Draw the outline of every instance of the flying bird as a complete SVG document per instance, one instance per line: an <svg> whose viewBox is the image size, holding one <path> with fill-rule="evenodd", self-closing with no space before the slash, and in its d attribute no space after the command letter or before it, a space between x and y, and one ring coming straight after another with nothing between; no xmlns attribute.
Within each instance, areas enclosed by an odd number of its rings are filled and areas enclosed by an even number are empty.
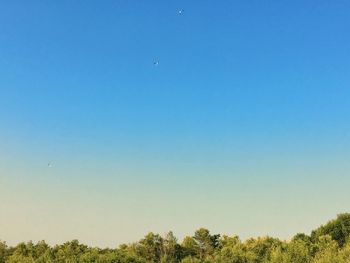
<svg viewBox="0 0 350 263"><path fill-rule="evenodd" d="M159 65L159 61L154 61L153 64L154 66L158 66Z"/></svg>
<svg viewBox="0 0 350 263"><path fill-rule="evenodd" d="M184 9L180 9L178 12L179 15L182 15L184 13Z"/></svg>

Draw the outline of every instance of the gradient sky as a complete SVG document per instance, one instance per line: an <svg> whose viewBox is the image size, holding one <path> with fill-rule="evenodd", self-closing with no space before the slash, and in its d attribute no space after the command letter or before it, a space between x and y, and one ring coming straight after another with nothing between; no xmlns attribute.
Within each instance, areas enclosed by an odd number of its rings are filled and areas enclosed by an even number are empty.
<svg viewBox="0 0 350 263"><path fill-rule="evenodd" d="M180 239L200 227L207 227L214 233L236 234L244 238L266 234L289 239L295 232L307 232L342 212L350 211L350 33L350 2L345 0L293 1L229 0L175 1L93 0L27 1L10 0L0 2L0 238L14 244L21 241L45 239L52 244L77 238L86 244L112 247L124 242L136 241L149 231L164 233L171 229ZM177 13L180 9L186 10L182 16Z"/></svg>

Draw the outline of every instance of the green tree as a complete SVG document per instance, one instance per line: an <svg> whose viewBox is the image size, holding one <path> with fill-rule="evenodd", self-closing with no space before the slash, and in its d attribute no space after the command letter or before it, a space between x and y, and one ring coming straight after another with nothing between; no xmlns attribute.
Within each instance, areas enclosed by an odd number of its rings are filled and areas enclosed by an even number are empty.
<svg viewBox="0 0 350 263"><path fill-rule="evenodd" d="M291 242L287 245L286 256L288 261L290 262L297 263L307 263L311 261L311 254L309 245L304 241L301 239L296 239Z"/></svg>
<svg viewBox="0 0 350 263"><path fill-rule="evenodd" d="M317 248L317 252L314 257L314 259L311 263L338 263L338 247L339 249L338 243L334 240L333 240L331 236L327 235L325 236L320 236L317 240L316 246Z"/></svg>
<svg viewBox="0 0 350 263"><path fill-rule="evenodd" d="M78 240L72 240L74 241L67 242L62 245L54 247L52 253L53 253L54 261L56 263L74 263L79 262L79 259L81 255L85 253L85 250L86 252L88 248L86 245L80 244Z"/></svg>
<svg viewBox="0 0 350 263"><path fill-rule="evenodd" d="M183 257L192 257L196 256L199 250L198 244L197 243L193 237L187 236L183 239L182 245L181 243Z"/></svg>
<svg viewBox="0 0 350 263"><path fill-rule="evenodd" d="M249 262L261 262L269 260L272 251L276 246L280 245L280 241L274 238L268 237L261 237L254 239L255 238L248 239L244 244L246 252L246 257Z"/></svg>
<svg viewBox="0 0 350 263"><path fill-rule="evenodd" d="M237 235L233 237L224 236L221 240L221 246L219 250L215 252L215 262L222 263L243 263L247 261L246 254L244 247Z"/></svg>
<svg viewBox="0 0 350 263"><path fill-rule="evenodd" d="M35 254L34 249L34 245L31 241L27 243L25 243L23 242L18 244L14 249L10 256L8 258L5 262L12 263L34 263L35 259L34 254Z"/></svg>
<svg viewBox="0 0 350 263"><path fill-rule="evenodd" d="M185 257L184 259L182 259L181 263L201 263L202 261L197 258L189 256Z"/></svg>
<svg viewBox="0 0 350 263"><path fill-rule="evenodd" d="M6 242L4 242L0 241L0 263L5 263L6 258L7 254L7 247Z"/></svg>
<svg viewBox="0 0 350 263"><path fill-rule="evenodd" d="M181 255L181 248L179 244L178 245L177 240L172 231L169 231L164 238L163 243L163 251L162 262L167 262L172 263L176 262L180 259Z"/></svg>
<svg viewBox="0 0 350 263"><path fill-rule="evenodd" d="M319 236L329 235L331 236L333 240L337 241L338 245L341 247L343 247L349 237L350 233L350 215L349 213L345 213L343 214L339 214L336 219L330 221L325 225L323 225L317 229L313 231L312 232L311 237L315 242Z"/></svg>
<svg viewBox="0 0 350 263"><path fill-rule="evenodd" d="M136 255L141 257L151 262L160 262L163 252L163 241L162 237L158 234L153 234L155 233L150 232L142 239L137 243L132 246L132 250L136 253Z"/></svg>
<svg viewBox="0 0 350 263"><path fill-rule="evenodd" d="M214 251L214 250L219 244L219 239L220 235L210 235L210 231L204 228L201 228L196 231L195 232L193 239L195 240L199 254L199 258L202 260L209 256L213 255Z"/></svg>

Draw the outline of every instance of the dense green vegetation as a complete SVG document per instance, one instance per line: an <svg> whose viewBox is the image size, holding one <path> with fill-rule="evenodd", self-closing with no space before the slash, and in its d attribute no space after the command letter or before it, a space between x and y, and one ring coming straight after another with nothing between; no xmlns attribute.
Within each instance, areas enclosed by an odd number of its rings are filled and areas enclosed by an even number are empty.
<svg viewBox="0 0 350 263"><path fill-rule="evenodd" d="M128 245L124 244L115 249L104 249L89 247L75 240L51 247L43 241L34 244L33 242L21 243L14 247L8 247L5 242L0 242L0 263L73 263L77 262L82 263L94 262L105 263L137 263L166 262L173 263L177 262L188 263L212 262L225 263L270 263L350 263L350 214L340 214L337 218L313 231L310 236L305 234L297 234L289 242L270 237L252 238L243 242L236 236L226 236L214 235L204 228L199 229L191 236L186 237L180 244L171 231L163 237L157 234L149 233L139 241Z"/></svg>

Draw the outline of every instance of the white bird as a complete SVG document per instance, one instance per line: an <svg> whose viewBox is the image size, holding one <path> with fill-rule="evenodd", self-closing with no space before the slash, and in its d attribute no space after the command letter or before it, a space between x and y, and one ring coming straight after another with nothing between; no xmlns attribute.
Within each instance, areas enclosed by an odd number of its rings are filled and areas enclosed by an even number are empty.
<svg viewBox="0 0 350 263"><path fill-rule="evenodd" d="M182 15L184 13L184 9L180 9L178 12L179 15Z"/></svg>

